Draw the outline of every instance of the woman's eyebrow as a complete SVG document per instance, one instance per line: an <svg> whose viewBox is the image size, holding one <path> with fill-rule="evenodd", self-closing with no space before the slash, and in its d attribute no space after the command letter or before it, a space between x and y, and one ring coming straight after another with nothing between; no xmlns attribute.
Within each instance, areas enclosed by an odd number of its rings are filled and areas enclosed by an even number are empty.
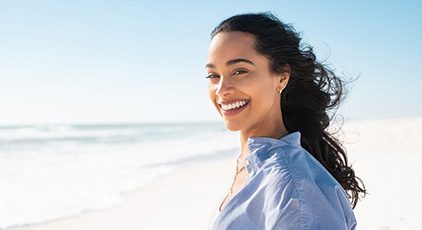
<svg viewBox="0 0 422 230"><path fill-rule="evenodd" d="M256 64L251 61L247 59L243 58L235 58L237 59L233 59L226 62L226 66L232 65L236 64L240 62L245 62L251 65L256 66L254 65ZM211 63L207 63L209 64L206 64L205 68L215 68L215 65Z"/></svg>
<svg viewBox="0 0 422 230"><path fill-rule="evenodd" d="M238 59L233 59L226 62L227 67L229 65L233 65L240 62L245 62L247 63L255 66L255 64L251 61L247 59L241 58L236 58Z"/></svg>

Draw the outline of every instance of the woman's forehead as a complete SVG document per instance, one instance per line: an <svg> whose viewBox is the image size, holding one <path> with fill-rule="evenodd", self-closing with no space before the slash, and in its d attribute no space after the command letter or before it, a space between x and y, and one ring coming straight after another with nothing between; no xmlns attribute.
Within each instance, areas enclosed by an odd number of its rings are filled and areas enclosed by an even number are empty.
<svg viewBox="0 0 422 230"><path fill-rule="evenodd" d="M220 32L213 38L209 47L208 54L208 63L216 64L220 63L224 63L229 60L240 58L251 59L256 59L257 54L255 48L255 41L252 35L246 33L240 32Z"/></svg>
<svg viewBox="0 0 422 230"><path fill-rule="evenodd" d="M215 35L211 41L209 49L209 52L226 52L231 50L240 51L244 50L247 51L254 51L255 49L255 40L253 36L249 34L241 32L221 32L216 35Z"/></svg>

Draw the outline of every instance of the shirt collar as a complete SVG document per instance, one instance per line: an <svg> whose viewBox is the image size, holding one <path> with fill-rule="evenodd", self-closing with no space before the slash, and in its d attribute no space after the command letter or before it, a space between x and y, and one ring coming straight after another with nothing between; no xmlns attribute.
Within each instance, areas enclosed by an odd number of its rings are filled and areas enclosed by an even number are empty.
<svg viewBox="0 0 422 230"><path fill-rule="evenodd" d="M299 131L298 131L287 134L279 139L268 137L249 137L247 141L247 145L249 150L249 154L246 158L246 166L250 174L255 173L258 168L262 165L264 161L270 157L274 153L273 149L280 148L278 147L289 145L296 146L300 146L300 141L301 135Z"/></svg>

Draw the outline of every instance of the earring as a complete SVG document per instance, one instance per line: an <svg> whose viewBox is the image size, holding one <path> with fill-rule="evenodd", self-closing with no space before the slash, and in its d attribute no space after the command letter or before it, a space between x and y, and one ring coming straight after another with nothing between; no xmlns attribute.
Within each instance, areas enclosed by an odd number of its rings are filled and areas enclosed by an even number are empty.
<svg viewBox="0 0 422 230"><path fill-rule="evenodd" d="M283 90L283 89L282 87L279 91L279 94L281 94Z"/></svg>

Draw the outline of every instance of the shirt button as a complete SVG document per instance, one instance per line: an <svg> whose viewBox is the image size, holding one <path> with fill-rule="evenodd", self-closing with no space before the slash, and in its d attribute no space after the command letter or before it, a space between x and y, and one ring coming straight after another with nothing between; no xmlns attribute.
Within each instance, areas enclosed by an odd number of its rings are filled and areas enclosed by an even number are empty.
<svg viewBox="0 0 422 230"><path fill-rule="evenodd" d="M249 164L249 160L245 160L247 161L245 163L247 167Z"/></svg>

